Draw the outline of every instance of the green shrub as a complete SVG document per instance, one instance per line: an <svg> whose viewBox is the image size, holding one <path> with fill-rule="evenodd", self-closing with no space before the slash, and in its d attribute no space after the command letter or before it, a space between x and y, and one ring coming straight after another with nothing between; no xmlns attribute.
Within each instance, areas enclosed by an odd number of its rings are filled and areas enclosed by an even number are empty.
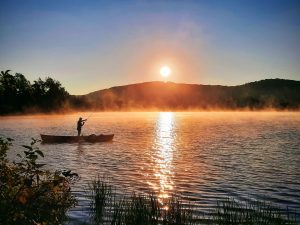
<svg viewBox="0 0 300 225"><path fill-rule="evenodd" d="M77 175L68 171L59 171L51 172L43 168L45 164L41 164L37 162L39 157L44 157L43 152L36 147L36 140L33 139L30 145L23 145L24 150L22 155L18 154L20 160L17 162L11 162L6 159L7 152L12 144L12 139L6 139L0 138L0 215L1 213L0 224L59 224L66 219L66 213L69 208L75 205L76 201L70 190L70 184Z"/></svg>

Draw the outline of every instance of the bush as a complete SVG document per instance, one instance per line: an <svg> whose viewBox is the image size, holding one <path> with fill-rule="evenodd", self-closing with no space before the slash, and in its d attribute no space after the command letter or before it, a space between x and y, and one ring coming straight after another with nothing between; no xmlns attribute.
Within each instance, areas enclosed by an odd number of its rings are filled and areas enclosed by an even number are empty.
<svg viewBox="0 0 300 225"><path fill-rule="evenodd" d="M78 175L67 171L58 171L52 172L42 168L46 165L37 162L39 157L44 157L43 153L36 145L37 141L33 139L30 145L23 145L24 150L22 155L16 154L21 159L17 162L10 162L7 158L7 152L12 144L13 139L4 139L0 137L0 212L1 216L0 220L0 224L59 224L66 219L66 213L69 208L75 205L76 201L70 190L70 184Z"/></svg>

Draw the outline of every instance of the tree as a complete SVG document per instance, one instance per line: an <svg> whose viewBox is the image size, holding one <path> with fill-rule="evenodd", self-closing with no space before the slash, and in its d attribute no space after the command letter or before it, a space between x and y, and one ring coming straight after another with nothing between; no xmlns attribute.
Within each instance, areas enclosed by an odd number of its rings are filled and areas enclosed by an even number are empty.
<svg viewBox="0 0 300 225"><path fill-rule="evenodd" d="M60 82L49 77L44 80L40 78L31 84L22 73L17 73L14 75L10 74L10 70L0 72L0 114L15 113L21 113L28 110L31 111L47 112L59 110L69 98L69 94L61 84Z"/></svg>
<svg viewBox="0 0 300 225"><path fill-rule="evenodd" d="M0 108L2 113L7 113L13 111L15 111L14 110L16 106L16 92L17 94L16 82L14 76L9 73L10 71L11 70L7 70L5 71L1 71L0 78Z"/></svg>

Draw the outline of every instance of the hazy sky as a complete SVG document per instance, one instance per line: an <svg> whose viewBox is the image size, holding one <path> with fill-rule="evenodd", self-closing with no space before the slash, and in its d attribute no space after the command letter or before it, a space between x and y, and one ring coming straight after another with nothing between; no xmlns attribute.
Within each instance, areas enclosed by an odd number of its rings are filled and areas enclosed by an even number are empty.
<svg viewBox="0 0 300 225"><path fill-rule="evenodd" d="M13 73L20 72L31 80L41 77L50 76L60 81L71 94L84 94L93 91L114 86L162 79L158 69L165 64L169 65L173 72L169 80L175 82L234 85L267 78L283 78L300 80L300 0L272 0L268 1L260 0L138 0L109 0L105 1L95 0L0 0L0 70L12 69Z"/></svg>

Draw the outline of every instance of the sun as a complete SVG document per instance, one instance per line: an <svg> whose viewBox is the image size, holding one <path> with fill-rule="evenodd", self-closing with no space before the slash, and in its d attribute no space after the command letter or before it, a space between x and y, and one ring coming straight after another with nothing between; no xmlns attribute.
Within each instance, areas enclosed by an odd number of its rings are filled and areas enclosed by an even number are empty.
<svg viewBox="0 0 300 225"><path fill-rule="evenodd" d="M171 73L171 69L167 66L163 66L162 68L161 66L160 72L161 76L167 78L165 77L169 77Z"/></svg>

